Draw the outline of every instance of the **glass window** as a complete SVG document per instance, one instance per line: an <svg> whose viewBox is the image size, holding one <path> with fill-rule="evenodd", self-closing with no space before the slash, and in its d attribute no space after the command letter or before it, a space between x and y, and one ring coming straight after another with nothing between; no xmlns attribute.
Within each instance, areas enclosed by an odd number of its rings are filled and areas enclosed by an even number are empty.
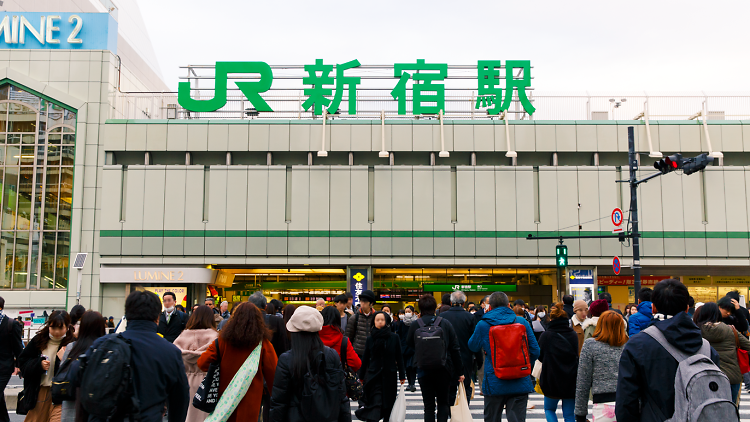
<svg viewBox="0 0 750 422"><path fill-rule="evenodd" d="M41 288L50 289L55 287L54 283L55 269L55 252L56 232L43 232L41 262Z"/></svg>
<svg viewBox="0 0 750 422"><path fill-rule="evenodd" d="M16 247L14 253L13 288L19 289L23 289L27 287L28 263L29 232L19 231L16 234Z"/></svg>
<svg viewBox="0 0 750 422"><path fill-rule="evenodd" d="M37 117L36 112L28 107L15 103L8 103L9 107L9 116L8 132L13 132L17 133L21 132L32 133L36 133L36 121Z"/></svg>
<svg viewBox="0 0 750 422"><path fill-rule="evenodd" d="M6 132L7 130L7 120L8 118L7 113L8 107L8 103L0 103L0 132Z"/></svg>
<svg viewBox="0 0 750 422"><path fill-rule="evenodd" d="M4 264L3 273L0 277L0 289L67 289L69 267L71 215L75 146L76 113L40 98L28 91L7 84L0 87L0 207L0 258Z"/></svg>
<svg viewBox="0 0 750 422"><path fill-rule="evenodd" d="M60 202L58 218L58 230L62 230L69 231L70 229L71 214L73 181L73 168L62 168L61 171L60 198Z"/></svg>
<svg viewBox="0 0 750 422"><path fill-rule="evenodd" d="M55 167L47 167L46 182L44 212L44 230L56 230L57 226L57 211L59 196L59 175L60 169Z"/></svg>
<svg viewBox="0 0 750 422"><path fill-rule="evenodd" d="M74 146L63 146L62 149L62 165L65 166L70 165L74 165Z"/></svg>
<svg viewBox="0 0 750 422"><path fill-rule="evenodd" d="M2 267L2 275L0 278L0 288L10 288L12 281L13 250L14 244L14 233L9 231L3 231L0 235L0 256Z"/></svg>
<svg viewBox="0 0 750 422"><path fill-rule="evenodd" d="M18 167L5 167L5 171L3 184L2 203L3 208L2 223L2 230L11 230L15 229L15 221L18 186Z"/></svg>
<svg viewBox="0 0 750 422"><path fill-rule="evenodd" d="M66 288L68 280L69 257L70 251L70 232L58 232L57 246L56 251L56 265L55 288Z"/></svg>

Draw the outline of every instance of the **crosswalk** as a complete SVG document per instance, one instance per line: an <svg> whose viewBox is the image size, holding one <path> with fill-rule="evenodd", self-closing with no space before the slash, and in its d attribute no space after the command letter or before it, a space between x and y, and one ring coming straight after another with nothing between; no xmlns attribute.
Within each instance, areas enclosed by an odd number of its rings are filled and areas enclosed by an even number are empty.
<svg viewBox="0 0 750 422"><path fill-rule="evenodd" d="M406 420L423 420L424 410L421 393L419 386L417 384L417 392L406 391L406 401L407 405ZM544 407L543 405L544 397L536 392L529 395L527 415L527 421L545 421ZM484 399L479 393L478 387L474 398L470 404L470 410L476 422L483 422ZM743 389L740 402L740 419L750 421L750 394ZM352 402L352 420L356 421L357 419L354 412L357 408L357 402ZM562 410L559 404L556 412L559 422L563 420ZM588 411L591 412L593 406L590 402ZM504 414L502 420L507 420ZM588 418L591 419L590 413Z"/></svg>

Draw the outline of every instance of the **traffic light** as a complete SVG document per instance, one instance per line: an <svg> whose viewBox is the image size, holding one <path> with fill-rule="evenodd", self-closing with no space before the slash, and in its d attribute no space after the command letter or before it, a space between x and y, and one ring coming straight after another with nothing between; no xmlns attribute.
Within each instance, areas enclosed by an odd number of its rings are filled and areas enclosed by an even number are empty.
<svg viewBox="0 0 750 422"><path fill-rule="evenodd" d="M708 156L705 152L697 157L686 159L682 167L684 174L687 175L697 172L705 168L712 162L714 158L712 156Z"/></svg>
<svg viewBox="0 0 750 422"><path fill-rule="evenodd" d="M568 253L566 245L556 245L556 267L568 267Z"/></svg>
<svg viewBox="0 0 750 422"><path fill-rule="evenodd" d="M673 154L662 159L654 163L654 168L660 171L665 174L683 167L683 161L681 154Z"/></svg>

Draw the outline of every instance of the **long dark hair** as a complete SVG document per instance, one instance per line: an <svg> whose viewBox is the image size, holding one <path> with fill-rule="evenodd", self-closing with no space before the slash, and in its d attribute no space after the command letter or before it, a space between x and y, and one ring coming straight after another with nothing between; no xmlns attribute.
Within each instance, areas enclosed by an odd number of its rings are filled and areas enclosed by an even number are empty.
<svg viewBox="0 0 750 422"><path fill-rule="evenodd" d="M544 306L542 305L537 306L537 307L535 311L535 315L533 321L539 320L540 321L544 323L548 323L549 321L549 313L547 313ZM544 317L539 317L539 312L545 313Z"/></svg>
<svg viewBox="0 0 750 422"><path fill-rule="evenodd" d="M323 326L329 325L333 326L341 332L341 317L339 312L334 306L329 306L324 308L321 312L323 319Z"/></svg>
<svg viewBox="0 0 750 422"><path fill-rule="evenodd" d="M320 337L318 332L292 332L291 335L292 374L293 378L298 380L302 379L308 370L308 363L311 366L319 352L323 351L324 345Z"/></svg>
<svg viewBox="0 0 750 422"><path fill-rule="evenodd" d="M211 308L206 305L199 305L192 313L186 325L186 330L202 329L206 329L211 328L216 329L216 322L214 318L214 313Z"/></svg>
<svg viewBox="0 0 750 422"><path fill-rule="evenodd" d="M105 335L106 331L106 324L102 315L98 312L90 310L83 314L80 320L80 325L78 335L78 337L69 354L70 358L74 359L86 352L96 339Z"/></svg>
<svg viewBox="0 0 750 422"><path fill-rule="evenodd" d="M263 315L259 309L253 304L249 302L243 302L233 309L234 313L220 333L221 338L234 347L242 349L255 348L264 338L271 339L271 333L266 327Z"/></svg>
<svg viewBox="0 0 750 422"><path fill-rule="evenodd" d="M67 327L67 332L61 343L60 347L64 346L75 340L73 327L70 322L70 316L66 311L61 310L59 311L53 311L48 318L46 323L36 336L40 339L37 345L40 351L44 351L46 349L50 339L50 327L54 328Z"/></svg>
<svg viewBox="0 0 750 422"><path fill-rule="evenodd" d="M694 314L694 323L699 327L705 324L710 323L715 323L721 321L722 317L719 306L713 302L708 302L699 308Z"/></svg>

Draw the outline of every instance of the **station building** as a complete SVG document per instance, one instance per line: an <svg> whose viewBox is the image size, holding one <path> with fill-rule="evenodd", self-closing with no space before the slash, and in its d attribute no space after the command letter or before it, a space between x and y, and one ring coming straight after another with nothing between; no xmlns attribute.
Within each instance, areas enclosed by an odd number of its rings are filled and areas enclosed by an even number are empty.
<svg viewBox="0 0 750 422"><path fill-rule="evenodd" d="M0 287L9 314L69 308L78 300L85 306L119 318L126 295L136 289L177 292L186 307L210 296L236 304L257 290L288 303L301 304L367 288L375 291L383 302L399 308L429 291L438 296L460 288L475 302L495 290L534 304L548 305L566 291L584 299L608 290L617 308L633 302L632 246L615 238L565 239L570 263L563 271L555 268L556 239L528 240L528 236L612 235L611 210L621 208L627 221L630 196L627 184L617 182L628 177L627 128L633 126L643 177L653 172L654 153L713 154L718 158L704 171L688 176L672 172L639 187L643 285L674 276L686 283L697 301L715 300L734 288L747 297L750 282L750 166L750 123L739 114L750 114L750 96L733 112L718 113L711 98L690 99L698 112L703 100L709 104L697 119L662 120L587 111L570 119L543 119L544 97L536 96L537 114L497 119L467 111L435 117L397 115L322 118L294 112L283 115L256 112L239 99L239 114L193 113L178 106L177 95L164 84L144 30L135 37L127 32L142 27L135 3L114 4L71 2L61 10L25 10L22 2L7 1L19 12L2 12L0 17L26 16L36 29L54 11L61 40L76 26L71 14L94 26L102 17L106 24L67 49L4 43L0 32L0 134L3 145L0 251L4 264ZM623 271L616 276L611 265L615 255L622 260ZM71 268L79 253L88 254L81 269ZM37 41L27 30L26 43ZM109 45L96 44L106 34Z"/></svg>

